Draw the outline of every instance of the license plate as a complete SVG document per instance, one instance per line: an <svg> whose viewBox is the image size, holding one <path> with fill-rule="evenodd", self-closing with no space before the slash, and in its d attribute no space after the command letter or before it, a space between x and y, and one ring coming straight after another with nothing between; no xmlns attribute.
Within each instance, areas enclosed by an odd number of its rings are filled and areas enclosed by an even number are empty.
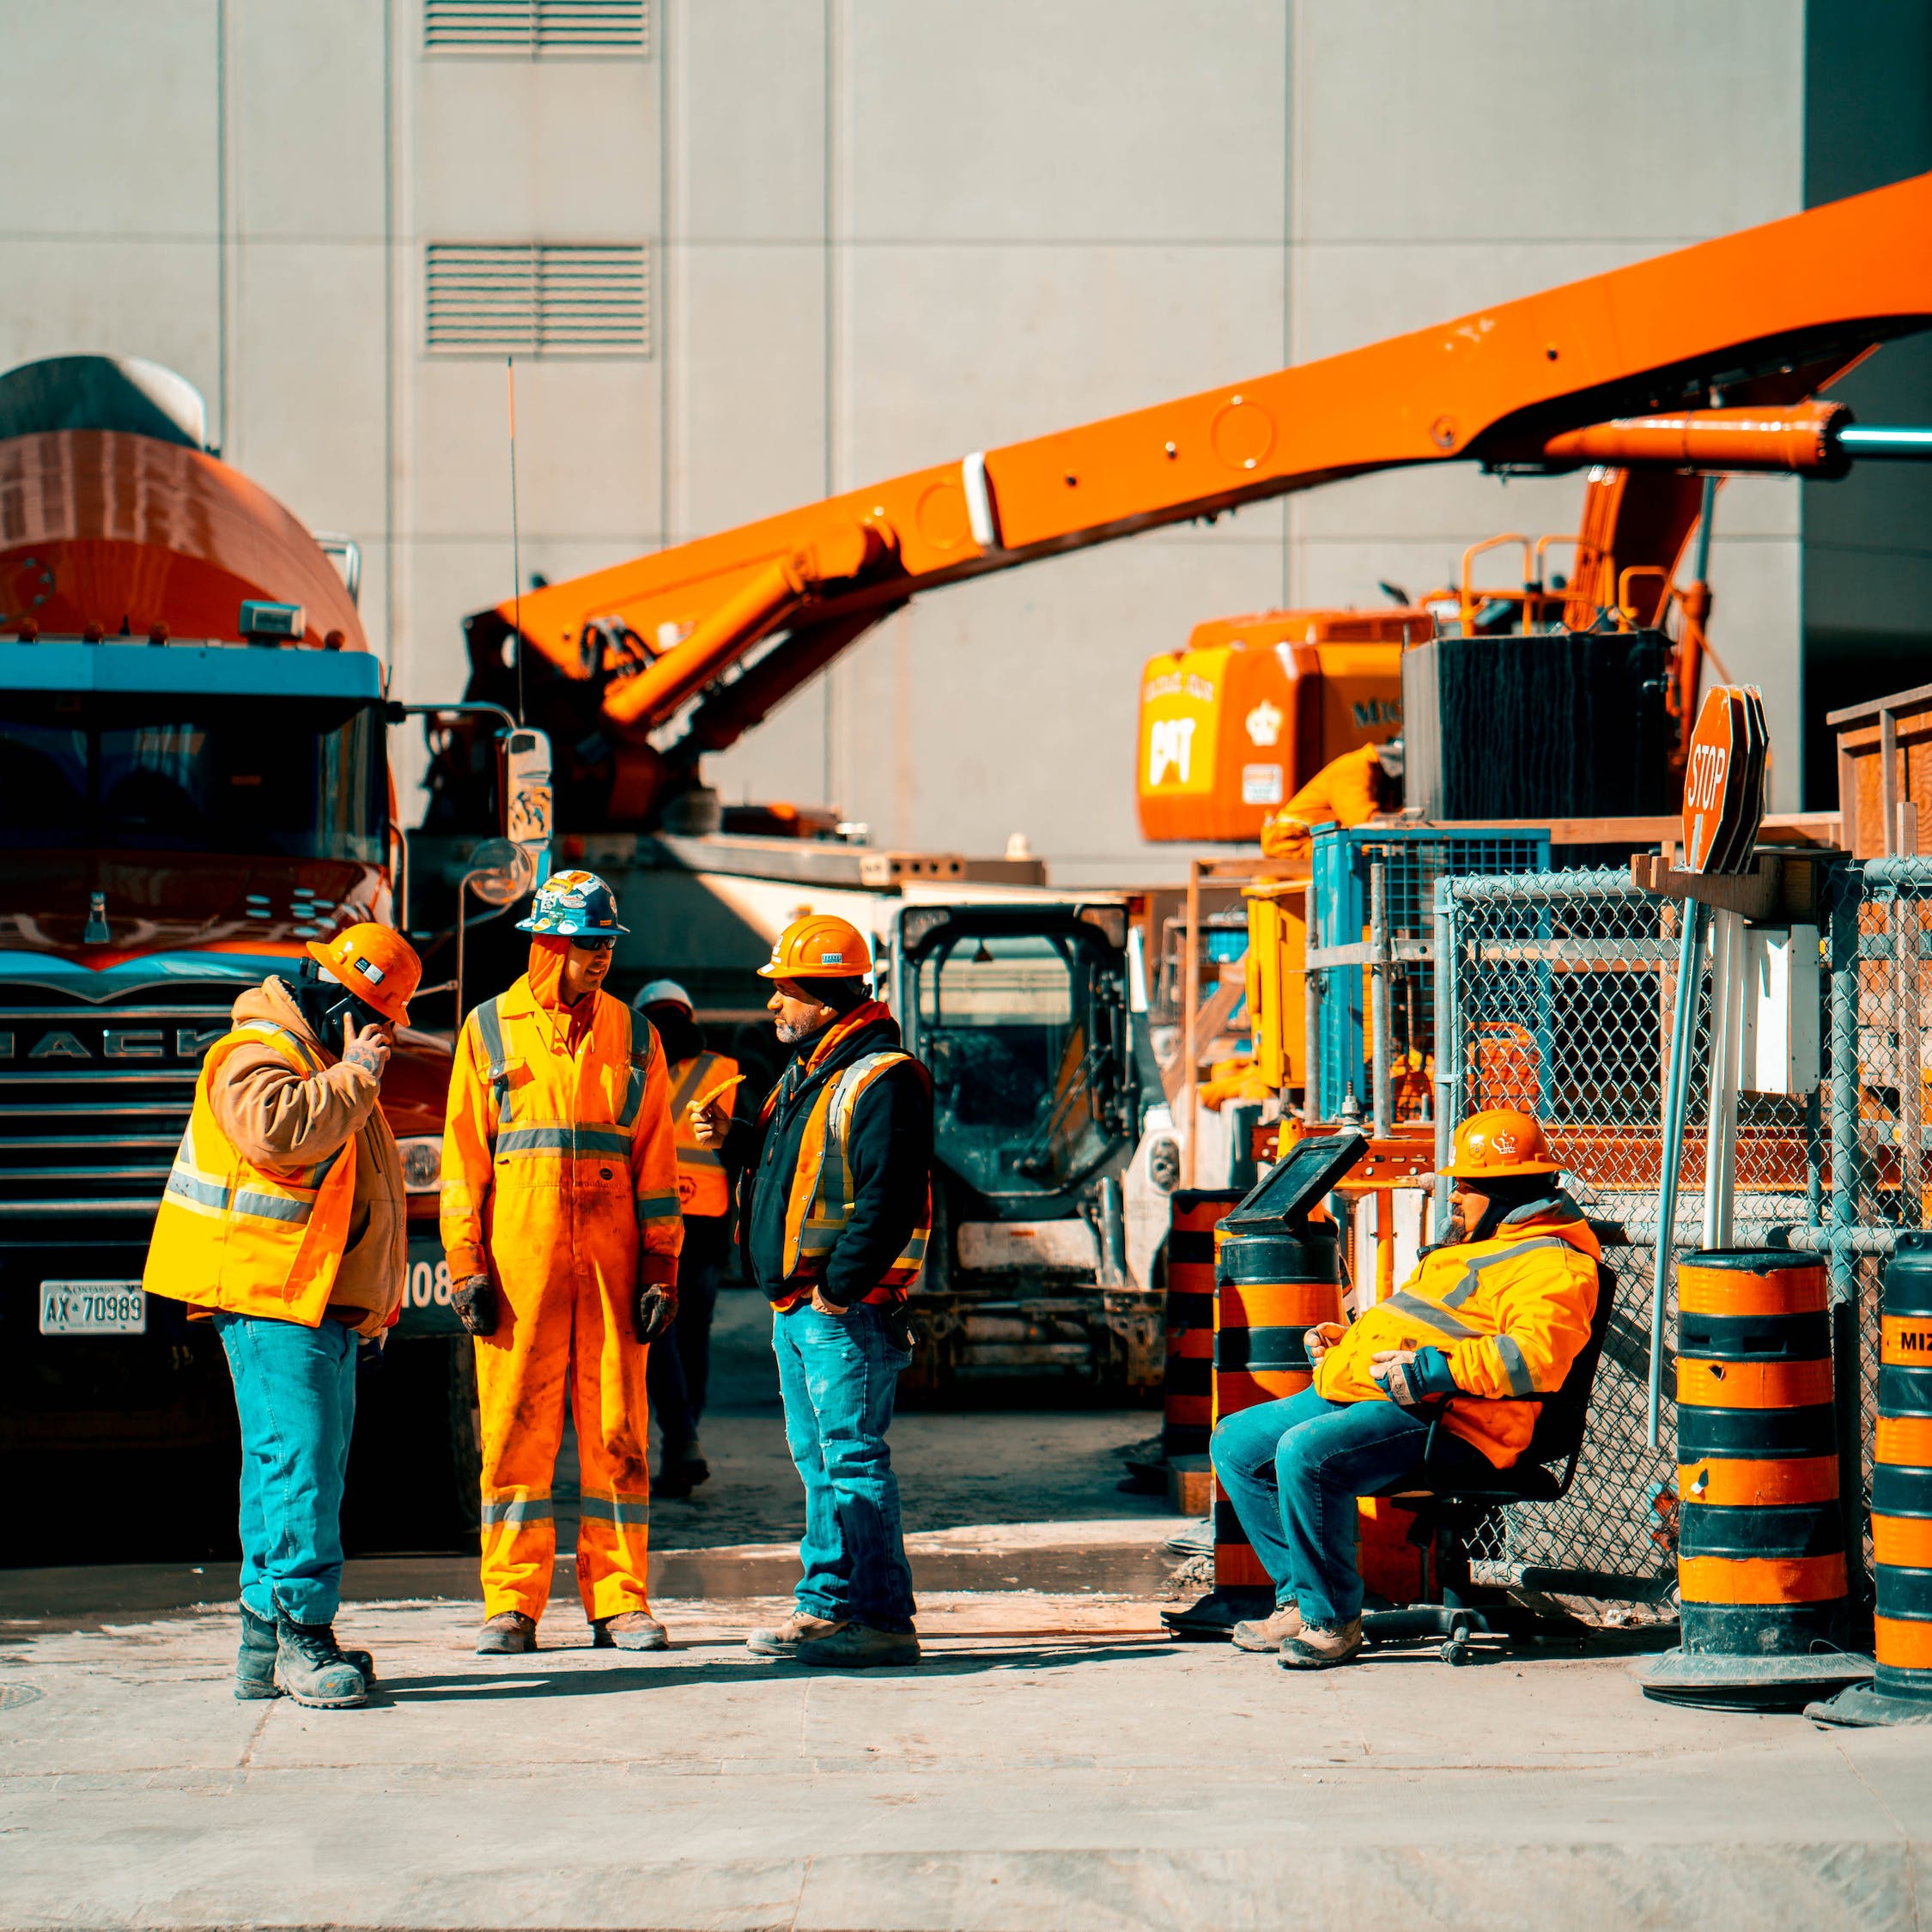
<svg viewBox="0 0 1932 1932"><path fill-rule="evenodd" d="M140 1281L44 1281L40 1285L39 1333L49 1335L103 1334L141 1334L146 1333L146 1298Z"/></svg>

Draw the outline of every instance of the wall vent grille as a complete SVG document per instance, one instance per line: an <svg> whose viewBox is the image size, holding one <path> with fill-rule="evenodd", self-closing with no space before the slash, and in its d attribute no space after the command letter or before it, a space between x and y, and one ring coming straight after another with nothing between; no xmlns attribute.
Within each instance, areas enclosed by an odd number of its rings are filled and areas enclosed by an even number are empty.
<svg viewBox="0 0 1932 1932"><path fill-rule="evenodd" d="M649 52L649 0L424 0L424 48L429 53L527 57L570 54L647 56Z"/></svg>
<svg viewBox="0 0 1932 1932"><path fill-rule="evenodd" d="M651 353L649 256L643 244L431 243L427 250L426 349L435 355L647 356Z"/></svg>

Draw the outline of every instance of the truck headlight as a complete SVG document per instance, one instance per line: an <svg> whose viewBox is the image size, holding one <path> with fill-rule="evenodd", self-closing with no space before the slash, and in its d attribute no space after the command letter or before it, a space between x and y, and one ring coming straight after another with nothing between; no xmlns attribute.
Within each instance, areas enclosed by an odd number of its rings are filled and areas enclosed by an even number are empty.
<svg viewBox="0 0 1932 1932"><path fill-rule="evenodd" d="M440 1189L441 1137L435 1135L399 1137L398 1145L405 1192L413 1194L433 1193Z"/></svg>

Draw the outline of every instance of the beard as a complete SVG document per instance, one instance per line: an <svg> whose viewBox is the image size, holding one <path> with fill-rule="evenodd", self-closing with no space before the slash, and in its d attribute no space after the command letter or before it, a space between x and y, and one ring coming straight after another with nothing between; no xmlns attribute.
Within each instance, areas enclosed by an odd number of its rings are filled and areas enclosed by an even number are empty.
<svg viewBox="0 0 1932 1932"><path fill-rule="evenodd" d="M794 1045L808 1037L816 1029L780 1019L775 1023L775 1036L781 1043Z"/></svg>

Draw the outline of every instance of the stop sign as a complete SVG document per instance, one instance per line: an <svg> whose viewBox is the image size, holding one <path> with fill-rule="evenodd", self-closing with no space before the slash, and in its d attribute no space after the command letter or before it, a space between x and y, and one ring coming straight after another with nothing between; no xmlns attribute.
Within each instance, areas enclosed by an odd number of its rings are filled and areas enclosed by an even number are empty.
<svg viewBox="0 0 1932 1932"><path fill-rule="evenodd" d="M1747 870L1763 814L1763 786L1768 738L1761 697L1754 687L1719 686L1707 694L1686 750L1682 818L1686 869L1696 872L1726 873Z"/></svg>

